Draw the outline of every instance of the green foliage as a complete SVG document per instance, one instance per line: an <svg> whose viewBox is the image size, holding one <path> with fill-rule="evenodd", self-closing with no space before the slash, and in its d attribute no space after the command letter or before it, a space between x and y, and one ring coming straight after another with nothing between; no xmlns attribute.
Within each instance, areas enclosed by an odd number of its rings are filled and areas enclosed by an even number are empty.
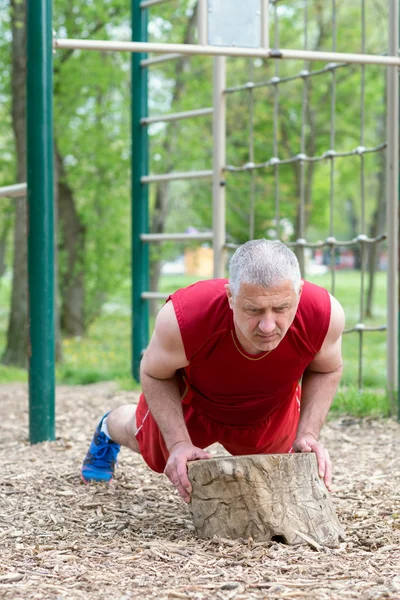
<svg viewBox="0 0 400 600"><path fill-rule="evenodd" d="M83 338L77 337L63 340L63 361L58 370L57 375L60 381L73 384L80 383L91 383L95 381L114 380L125 377L129 374L130 366L130 354L129 317L122 315L104 312L89 328L88 335Z"/></svg>
<svg viewBox="0 0 400 600"><path fill-rule="evenodd" d="M85 313L88 324L97 315L108 294L113 290L127 277L130 261L129 219L130 211L129 181L130 165L129 70L129 56L115 53L58 51L55 60L55 129L57 142L63 156L69 186L73 191L78 213L85 230L85 253L81 258L85 275ZM126 36L126 30L129 20L128 7L121 2L106 3L101 6L92 3L80 2L72 6L62 0L56 3L55 14L57 33L60 37L107 39L112 35ZM60 255L60 269L63 269L65 258Z"/></svg>
<svg viewBox="0 0 400 600"><path fill-rule="evenodd" d="M372 332L364 332L363 337L362 382L365 387L385 389L386 385L386 332L376 331ZM336 274L335 287L335 295L344 308L346 319L346 329L350 328L360 321L359 309L360 305L361 275L356 271L344 271ZM358 386L359 368L360 336L356 331L343 335L343 347L344 369L342 380L342 385L353 388ZM376 299L374 316L363 320L366 325L375 326L381 325L386 322L386 273L377 273L375 292ZM331 276L328 274L321 277L308 278L319 285L331 289Z"/></svg>
<svg viewBox="0 0 400 600"><path fill-rule="evenodd" d="M12 127L11 112L10 71L11 56L10 33L10 13L8 3L0 0L0 187L16 183L16 167L15 162L14 139ZM14 201L2 198L0 201L0 237L6 239L8 249L6 257L6 264L9 265L11 261L11 251L10 247L12 228L14 216Z"/></svg>
<svg viewBox="0 0 400 600"><path fill-rule="evenodd" d="M130 54L58 50L54 57L54 108L56 141L64 160L67 185L72 189L78 214L86 231L84 255L80 258L84 267L86 313L89 326L87 339L64 340L64 364L58 368L58 381L78 383L111 378L126 382L130 380L129 304L130 224ZM254 162L262 163L276 154L284 160L301 152L301 130L305 130L305 152L319 157L331 147L331 113L332 81L336 83L334 148L344 152L360 146L373 147L384 140L385 69L370 65L364 68L365 84L364 131L361 135L361 67L347 66L307 79L308 107L307 123L302 122L303 79L254 89L252 106L249 90L227 95L227 164L240 166L250 161L251 109L254 113L253 130ZM271 236L276 225L276 198L280 204L280 218L297 228L300 187L299 163L279 166L277 181L272 166L238 174L227 173L227 229L229 240L243 242L249 237L249 219L253 187L255 211L255 236ZM212 57L191 57L160 64L149 69L150 115L212 106ZM212 120L210 116L150 126L150 171L156 173L212 168ZM58 37L125 40L130 38L130 3L114 0L105 2L56 0L54 6L54 28ZM335 41L337 51L362 52L360 1L336 0L337 34L333 40L331 4L317 0L308 1L308 49L331 50ZM212 226L211 182L203 180L194 182L172 182L168 187L168 202L163 213L165 231L184 231L190 225L206 231ZM15 182L15 156L11 117L11 38L8 0L0 0L0 186ZM336 238L345 239L353 235L348 206L352 206L360 230L361 158L357 156L334 160L334 230ZM306 200L306 238L315 240L326 237L329 230L331 163L323 160L303 170L312 177L311 195ZM228 88L251 81L257 84L271 80L273 76L290 77L305 69L316 71L325 67L325 62L305 64L301 61L250 60L242 58L227 60ZM304 0L271 3L271 46L295 49L304 47ZM188 37L188 24L193 14L194 0L162 4L150 11L150 41L181 42ZM363 380L372 387L385 387L385 333L364 334L366 358ZM377 0L367 3L365 51L382 54L387 48L386 2ZM364 155L366 231L371 223L378 196L377 176L383 164L377 154ZM358 321L359 282L353 273L338 277L336 294L345 307L349 327ZM349 334L344 341L345 366L344 385L357 385L358 334ZM9 299L9 281L3 278L0 289L0 334L4 343ZM375 315L372 324L384 322L384 275L377 279ZM184 246L170 243L154 247L154 260L176 258ZM0 230L12 216L12 202L0 202ZM172 277L161 281L161 290L170 291L191 281ZM150 186L150 214L155 211L155 186ZM279 120L274 123L274 101L277 95ZM66 256L59 255L59 271L65 269ZM110 315L110 303L118 303L117 313ZM317 281L329 287L329 278Z"/></svg>
<svg viewBox="0 0 400 600"><path fill-rule="evenodd" d="M8 2L0 0L0 186L9 185L15 182L15 159L13 135L11 121L11 102L10 79L11 48L10 41L10 18Z"/></svg>
<svg viewBox="0 0 400 600"><path fill-rule="evenodd" d="M26 383L28 380L28 374L26 370L14 367L6 366L0 364L0 384L17 383Z"/></svg>

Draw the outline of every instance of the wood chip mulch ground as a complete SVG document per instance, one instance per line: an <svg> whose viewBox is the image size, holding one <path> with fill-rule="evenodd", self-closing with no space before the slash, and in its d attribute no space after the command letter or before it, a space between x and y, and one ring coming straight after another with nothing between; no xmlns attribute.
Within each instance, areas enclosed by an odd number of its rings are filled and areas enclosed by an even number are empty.
<svg viewBox="0 0 400 600"><path fill-rule="evenodd" d="M200 540L195 537L188 511L164 476L152 473L138 456L122 448L119 468L113 485L98 484L86 486L80 482L79 469L96 424L105 411L118 405L137 401L137 394L117 391L111 383L81 387L60 387L57 391L57 440L32 446L28 442L28 411L27 388L23 385L0 385L0 599L92 600L168 599L217 600L299 599L322 600L361 598L367 600L400 599L400 424L393 420L364 420L345 418L329 422L324 428L323 439L332 456L335 477L332 498L347 538L337 549L323 548L318 551L309 545L290 547L276 542L256 543L251 540Z"/></svg>

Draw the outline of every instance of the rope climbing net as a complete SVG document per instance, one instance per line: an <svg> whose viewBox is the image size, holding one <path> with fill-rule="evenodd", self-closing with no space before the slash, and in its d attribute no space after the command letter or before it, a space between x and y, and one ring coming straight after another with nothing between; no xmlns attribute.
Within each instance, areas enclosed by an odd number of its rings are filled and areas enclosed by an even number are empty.
<svg viewBox="0 0 400 600"><path fill-rule="evenodd" d="M359 95L359 145L343 151L336 150L337 75L338 71L352 68L351 63L331 62L320 68L313 70L311 61L304 61L303 67L297 74L281 76L281 60L274 60L274 75L267 80L254 82L253 78L254 68L254 59L249 59L249 80L243 84L225 88L225 94L247 94L249 140L248 161L241 165L226 164L225 171L230 174L249 173L249 239L254 239L256 228L256 172L268 170L273 176L275 238L279 239L282 213L280 172L284 166L297 164L299 183L297 240L285 242L296 250L304 276L305 272L304 248L317 249L327 249L330 255L330 291L335 296L337 271L335 256L338 248L359 246L360 277L358 322L354 326L346 328L345 333L356 333L358 337L358 373L357 382L359 389L363 387L365 332L387 331L387 324L369 325L365 324L366 310L366 287L368 247L379 244L387 239L386 228L373 237L367 236L366 154L385 153L387 146L386 140L378 140L375 146L365 147L365 132L366 64L359 65L360 74ZM335 203L337 199L335 176L339 160L355 156L359 158L358 173L354 172L354 182L359 188L359 232L354 238L338 240L335 236ZM325 240L311 241L307 239L306 212L306 173L307 163L329 163L329 224ZM307 136L311 81L324 76L330 77L329 147L319 155L307 155ZM302 82L300 140L297 154L281 159L279 144L280 104L284 86L297 80ZM270 87L273 91L273 123L272 155L261 162L255 162L255 91ZM272 0L270 4L272 16L273 48L280 48L279 21L279 6L282 0ZM360 38L361 52L366 53L366 0L361 0L360 13ZM305 2L303 12L304 50L309 51L310 35L309 3ZM337 52L337 11L336 0L332 0L331 6L332 22L331 28L332 52ZM231 248L236 248L237 244L226 244Z"/></svg>

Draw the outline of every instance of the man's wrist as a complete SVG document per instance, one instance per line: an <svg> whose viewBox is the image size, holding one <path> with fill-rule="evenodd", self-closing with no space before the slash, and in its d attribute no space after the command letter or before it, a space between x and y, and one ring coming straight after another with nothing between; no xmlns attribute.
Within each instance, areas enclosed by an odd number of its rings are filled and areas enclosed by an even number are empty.
<svg viewBox="0 0 400 600"><path fill-rule="evenodd" d="M307 437L312 437L317 443L319 438L319 433L316 433L310 429L300 429L300 427L297 431L296 437L297 439Z"/></svg>
<svg viewBox="0 0 400 600"><path fill-rule="evenodd" d="M169 443L166 442L166 445L169 453L171 454L176 447L182 444L192 444L192 443L189 437L185 437L178 440L175 440Z"/></svg>

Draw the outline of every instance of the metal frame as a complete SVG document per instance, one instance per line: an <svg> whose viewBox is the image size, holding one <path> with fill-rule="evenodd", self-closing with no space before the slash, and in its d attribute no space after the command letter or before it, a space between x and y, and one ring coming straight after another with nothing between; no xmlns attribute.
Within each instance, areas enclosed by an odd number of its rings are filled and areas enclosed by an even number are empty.
<svg viewBox="0 0 400 600"><path fill-rule="evenodd" d="M269 46L269 0L261 0L261 46L267 50Z"/></svg>
<svg viewBox="0 0 400 600"><path fill-rule="evenodd" d="M208 40L207 22L208 8L208 0L198 0L198 15L197 13L198 21L198 41L199 45L203 46L207 46Z"/></svg>
<svg viewBox="0 0 400 600"><path fill-rule="evenodd" d="M389 325L387 336L387 381L391 410L394 415L397 403L399 420L400 418L399 373L400 366L398 361L399 343L399 322L400 318L399 297L399 264L398 260L399 244L399 142L399 70L393 67L387 69L387 138L388 142L386 167L387 221L388 248L387 287L387 320ZM399 8L397 0L392 0L389 4L389 17L388 21L389 33L389 52L394 55L398 55L399 43Z"/></svg>
<svg viewBox="0 0 400 600"><path fill-rule="evenodd" d="M140 4L139 8L143 10L144 9L150 8L150 7L168 2L169 0L143 0Z"/></svg>
<svg viewBox="0 0 400 600"><path fill-rule="evenodd" d="M149 125L155 123L163 122L176 121L188 118L200 117L212 114L214 109L211 106L210 108L198 109L176 113L172 113L165 115L161 115L154 117L149 117L141 119L141 125ZM1 193L1 187L0 190Z"/></svg>
<svg viewBox="0 0 400 600"><path fill-rule="evenodd" d="M174 53L176 54L174 54L170 53L172 54L167 54L157 57L148 58L141 61L141 65L142 67L146 66L150 66L169 61L170 60L175 60L181 57L183 55L181 54Z"/></svg>
<svg viewBox="0 0 400 600"><path fill-rule="evenodd" d="M10 198L15 197L21 197L26 196L27 192L27 183L21 183L7 186L0 187L0 197L6 197Z"/></svg>
<svg viewBox="0 0 400 600"><path fill-rule="evenodd" d="M54 38L54 49L75 49L100 51L114 51L138 53L152 52L165 54L169 53L189 55L198 55L264 58L298 60L310 61L337 62L391 66L400 66L400 58L395 55L383 56L366 54L311 51L283 49L268 49L258 48L254 49L238 47L203 46L192 44L172 44L92 40L66 39L60 39Z"/></svg>
<svg viewBox="0 0 400 600"><path fill-rule="evenodd" d="M140 234L141 241L148 243L156 242L173 241L209 241L213 240L213 233L201 232L195 234L189 233L171 233L157 234L153 233L147 234Z"/></svg>
<svg viewBox="0 0 400 600"><path fill-rule="evenodd" d="M148 173L148 128L142 124L142 120L147 118L148 114L148 68L141 66L146 55L132 54L131 89L132 96L131 107L132 116L131 120L132 136L131 171L132 203L132 237L131 242L132 266L132 373L134 378L138 381L142 351L148 344L149 334L149 303L142 298L142 293L149 289L149 250L148 245L141 243L140 234L148 232L149 222L149 191L147 183L144 178ZM131 6L132 32L132 38L147 41L147 11L142 9L140 0L132 0Z"/></svg>
<svg viewBox="0 0 400 600"><path fill-rule="evenodd" d="M54 250L53 177L52 56L52 0L31 0L27 5L27 154L28 244L29 322L30 343L29 348L29 430L31 443L55 439L55 329Z"/></svg>
<svg viewBox="0 0 400 600"><path fill-rule="evenodd" d="M213 74L213 102L214 106L213 119L213 180L212 187L213 209L213 225L214 237L213 241L214 261L214 277L220 278L225 276L225 255L226 231L225 200L226 192L224 170L226 162L226 100L224 92L226 85L226 61L225 57L214 57Z"/></svg>
<svg viewBox="0 0 400 600"><path fill-rule="evenodd" d="M30 434L32 442L54 438L54 255L52 156L52 49L72 49L132 52L133 101L132 106L132 206L133 224L132 257L134 288L133 304L134 326L133 331L134 361L133 372L137 376L144 338L147 338L147 299L166 295L146 291L148 256L146 243L162 241L146 234L148 223L148 183L201 176L213 178L213 237L215 260L215 276L222 276L224 269L224 251L228 246L225 239L225 183L223 177L225 162L225 111L224 84L226 56L272 59L315 61L383 65L388 66L388 148L387 152L388 232L388 323L388 386L394 410L394 398L398 390L398 320L399 316L398 293L398 139L399 103L398 76L399 59L398 0L389 0L389 56L329 52L315 52L307 50L268 49L268 0L261 0L262 47L254 49L235 47L215 47L207 45L204 11L199 34L200 45L147 43L147 10L168 0L132 0L132 35L141 41L123 42L92 40L52 39L51 0L32 0L28 5L27 31L28 45L27 115L28 119L28 183L0 188L0 197L16 197L28 194L29 216L29 229L30 361ZM213 170L191 174L179 173L149 176L147 172L147 125L167 118L149 119L147 115L147 67L178 58L183 55L214 55L214 95L213 128L215 136ZM160 57L147 58L147 52L162 53ZM170 239L183 239L181 234L171 234ZM298 240L296 244L306 245L306 240ZM178 114L168 116L168 121L176 118ZM366 328L361 323L352 329ZM204 9L206 0L199 0Z"/></svg>
<svg viewBox="0 0 400 600"><path fill-rule="evenodd" d="M180 180L203 179L210 178L213 174L213 170L205 170L203 171L179 172L175 172L163 174L141 176L141 183L155 183L160 182Z"/></svg>

